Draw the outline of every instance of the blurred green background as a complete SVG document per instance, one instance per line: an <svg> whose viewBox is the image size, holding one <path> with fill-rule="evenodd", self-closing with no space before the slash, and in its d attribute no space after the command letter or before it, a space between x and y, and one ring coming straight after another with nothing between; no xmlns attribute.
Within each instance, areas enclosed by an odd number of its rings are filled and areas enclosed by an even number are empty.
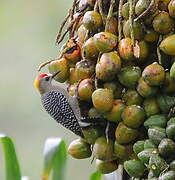
<svg viewBox="0 0 175 180"><path fill-rule="evenodd" d="M52 119L45 112L41 106L39 94L35 90L33 86L33 81L37 73L37 68L40 63L48 59L56 57L58 54L60 47L55 46L55 39L59 25L66 14L68 9L71 5L72 0L29 0L31 1L23 0L0 0L0 81L0 133L4 133L12 137L15 141L17 152L22 169L22 174L30 177L30 180L36 180L40 179L43 159L43 146L46 138L54 136L63 138L68 145L71 140L77 138L72 133L61 127ZM91 159L85 160L77 160L73 159L69 156L68 164L67 168L66 179L81 180L88 179L90 173L94 171L94 167L91 164ZM0 179L4 180L4 162L1 149L0 147Z"/></svg>

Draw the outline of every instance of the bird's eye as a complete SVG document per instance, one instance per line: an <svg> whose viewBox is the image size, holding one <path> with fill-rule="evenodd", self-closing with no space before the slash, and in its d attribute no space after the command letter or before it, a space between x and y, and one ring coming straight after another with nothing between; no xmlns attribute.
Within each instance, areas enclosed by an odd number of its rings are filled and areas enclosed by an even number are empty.
<svg viewBox="0 0 175 180"><path fill-rule="evenodd" d="M49 77L45 77L45 80L48 81L49 81Z"/></svg>

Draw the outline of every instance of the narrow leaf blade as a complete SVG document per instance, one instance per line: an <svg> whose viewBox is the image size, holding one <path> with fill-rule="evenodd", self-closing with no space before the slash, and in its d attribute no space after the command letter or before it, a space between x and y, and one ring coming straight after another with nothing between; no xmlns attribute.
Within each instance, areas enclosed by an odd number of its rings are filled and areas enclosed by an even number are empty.
<svg viewBox="0 0 175 180"><path fill-rule="evenodd" d="M98 172L94 172L92 175L91 173L90 180L101 180L102 175L101 174L101 173L97 171Z"/></svg>
<svg viewBox="0 0 175 180"><path fill-rule="evenodd" d="M2 144L4 154L5 162L6 179L7 180L21 180L21 173L19 164L16 153L14 144L13 143L13 142L10 137L6 136L7 135L0 134L0 141Z"/></svg>
<svg viewBox="0 0 175 180"><path fill-rule="evenodd" d="M66 146L64 142L64 141L59 138L50 138L48 139L47 139L45 144L44 151L44 166L42 174L42 180L48 180L50 175L51 171L53 171L52 175L53 173L52 179L55 180L63 180L64 176L64 171L67 157L66 150Z"/></svg>

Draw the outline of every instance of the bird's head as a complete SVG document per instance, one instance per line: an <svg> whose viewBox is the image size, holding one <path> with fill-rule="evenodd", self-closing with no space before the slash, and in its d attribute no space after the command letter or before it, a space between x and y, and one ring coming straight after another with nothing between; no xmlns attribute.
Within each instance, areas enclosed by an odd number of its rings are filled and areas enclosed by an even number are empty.
<svg viewBox="0 0 175 180"><path fill-rule="evenodd" d="M38 90L40 94L42 94L50 90L52 85L51 82L54 77L58 74L59 74L60 71L59 71L57 72L56 72L52 74L48 74L44 73L40 74L35 78L34 83L34 87Z"/></svg>

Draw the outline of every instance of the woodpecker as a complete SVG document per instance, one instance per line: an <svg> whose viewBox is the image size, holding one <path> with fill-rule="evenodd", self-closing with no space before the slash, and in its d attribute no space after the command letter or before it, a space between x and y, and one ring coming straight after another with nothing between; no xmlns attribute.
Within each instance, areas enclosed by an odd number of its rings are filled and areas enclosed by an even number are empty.
<svg viewBox="0 0 175 180"><path fill-rule="evenodd" d="M85 128L95 123L94 119L91 119L87 117L86 118L81 116L81 112L79 106L77 98L74 96L70 96L67 91L63 88L59 86L53 85L52 82L53 78L60 72L57 72L53 74L41 74L37 76L34 82L34 85L41 95L41 100L42 104L45 109L51 116L54 119L63 126L71 131L77 135L83 138L82 128Z"/></svg>

